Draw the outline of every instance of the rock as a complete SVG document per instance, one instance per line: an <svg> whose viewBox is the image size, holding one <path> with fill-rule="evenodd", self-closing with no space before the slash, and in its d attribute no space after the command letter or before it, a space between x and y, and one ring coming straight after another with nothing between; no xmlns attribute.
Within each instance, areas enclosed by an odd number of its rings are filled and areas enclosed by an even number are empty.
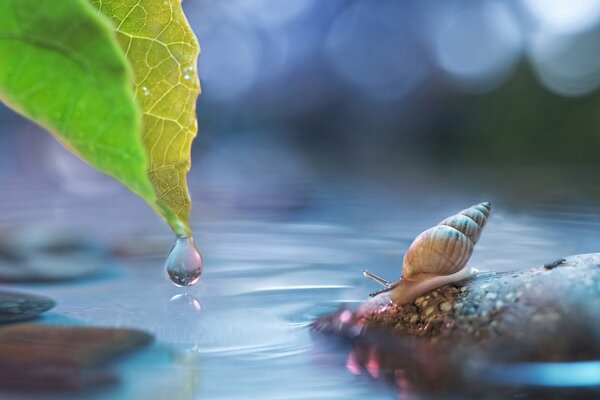
<svg viewBox="0 0 600 400"><path fill-rule="evenodd" d="M45 229L27 230L0 235L0 281L11 282L57 281L75 279L88 276L98 271L105 262L104 253L99 245L78 235Z"/></svg>
<svg viewBox="0 0 600 400"><path fill-rule="evenodd" d="M534 393L533 397L560 393L560 398L575 397L592 392L598 396L600 388L600 320L597 316L600 309L600 253L568 257L564 261L511 273L488 273L457 285L448 285L422 296L411 303L401 306L382 303L380 308L372 308L368 314L354 313L349 317L348 310L341 310L321 317L312 325L315 330L350 339L353 343L352 360L357 360L357 366L376 365L393 374L401 373L403 384L425 394L454 393L483 397L501 394L513 395L519 390ZM597 377L594 382L580 387L575 382L581 373L569 372L575 363L596 362ZM562 384L549 382L539 368L546 368L550 365L561 367ZM490 371L501 367L510 379L499 382ZM518 374L514 371L535 367L539 369ZM519 374L525 381L515 381Z"/></svg>
<svg viewBox="0 0 600 400"><path fill-rule="evenodd" d="M54 307L56 303L51 299L44 296L8 291L0 291L0 322L7 322L18 321L33 318L46 311Z"/></svg>
<svg viewBox="0 0 600 400"><path fill-rule="evenodd" d="M462 283L462 287L448 285L423 296L412 303L400 307L392 306L374 312L367 317L368 323L387 327L399 333L439 340L443 339L462 340L469 342L493 343L498 340L523 341L539 341L538 337L531 337L536 332L554 333L560 337L565 335L565 326L584 323L600 335L600 325L594 316L600 308L600 253L569 257L560 265L552 268L542 267L510 273L485 274L475 279ZM552 358L545 350L542 358Z"/></svg>
<svg viewBox="0 0 600 400"><path fill-rule="evenodd" d="M148 345L153 341L152 336L142 331L127 329L57 326L34 324L15 324L0 328L0 346L2 353L0 360L0 389L38 390L42 389L69 390L81 390L117 382L118 378L114 373L103 368L109 362L124 354Z"/></svg>

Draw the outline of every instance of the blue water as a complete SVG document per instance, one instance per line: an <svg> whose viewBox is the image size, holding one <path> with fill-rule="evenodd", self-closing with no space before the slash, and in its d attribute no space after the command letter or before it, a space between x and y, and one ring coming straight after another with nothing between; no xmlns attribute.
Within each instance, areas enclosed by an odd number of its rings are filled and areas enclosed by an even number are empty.
<svg viewBox="0 0 600 400"><path fill-rule="evenodd" d="M303 200L292 193L274 206L250 199L251 206L223 206L199 195L192 216L196 242L204 258L204 271L199 284L189 288L176 288L165 276L162 264L175 238L137 198L117 188L109 195L80 196L42 185L34 186L13 183L0 205L5 212L0 226L3 230L42 227L92 236L109 249L118 249L119 256L107 257L103 270L93 277L73 282L46 284L19 284L12 287L51 296L59 305L41 321L143 329L155 335L158 345L117 364L124 377L122 385L93 394L95 398L149 398L214 399L383 399L397 397L396 389L388 383L372 379L366 371L356 371L346 367L349 349L341 343L311 332L308 325L318 316L344 303L357 304L377 287L361 275L364 268L390 279L398 278L402 256L414 236L449 215L479 201L493 200L493 212L472 257L471 265L487 269L508 270L543 264L569 254L598 251L600 240L600 212L590 203L566 203L543 197L521 205L475 193L436 193L424 190L401 194L372 185L319 185Z"/></svg>

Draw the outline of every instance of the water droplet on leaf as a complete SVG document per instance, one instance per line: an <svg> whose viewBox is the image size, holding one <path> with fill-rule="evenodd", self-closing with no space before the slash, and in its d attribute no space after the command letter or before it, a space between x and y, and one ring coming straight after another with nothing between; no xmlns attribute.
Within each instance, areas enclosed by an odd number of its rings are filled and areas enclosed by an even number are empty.
<svg viewBox="0 0 600 400"><path fill-rule="evenodd" d="M202 259L200 254L193 241L193 237L177 237L176 241L167 258L165 265L165 269L169 277L174 284L178 286L190 286L195 284L199 280L202 270Z"/></svg>
<svg viewBox="0 0 600 400"><path fill-rule="evenodd" d="M145 96L148 96L150 94L150 90L146 87L144 86L143 85L142 90Z"/></svg>

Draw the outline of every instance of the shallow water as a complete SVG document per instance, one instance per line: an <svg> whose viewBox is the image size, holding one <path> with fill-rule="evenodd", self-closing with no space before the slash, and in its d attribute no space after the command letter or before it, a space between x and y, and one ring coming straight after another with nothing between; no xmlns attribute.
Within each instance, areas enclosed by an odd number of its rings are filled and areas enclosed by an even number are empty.
<svg viewBox="0 0 600 400"><path fill-rule="evenodd" d="M94 278L58 284L25 284L11 286L53 297L59 305L42 320L49 323L69 323L140 328L156 335L158 347L121 363L126 380L120 387L96 394L98 398L120 397L126 394L153 393L154 398L230 399L235 398L290 399L380 399L397 397L394 386L370 378L367 372L346 367L348 347L309 331L309 324L318 316L339 307L343 303L358 303L378 287L361 275L364 267L390 280L399 276L402 256L414 236L440 220L472 204L486 200L494 201L493 212L469 264L485 269L508 270L543 264L569 254L593 252L600 250L600 211L587 203L562 203L552 199L540 199L520 206L474 195L445 194L443 198L424 191L401 196L361 184L313 189L309 199L286 209L220 209L209 201L197 201L193 221L196 242L204 258L204 270L199 285L178 289L165 278L163 264L173 239L157 219L132 196L119 190L109 196L82 198L54 191L52 187L5 183L10 189L0 205L5 212L0 229L42 225L86 232L122 254L109 261L102 272ZM177 357L163 355L161 349L179 349Z"/></svg>

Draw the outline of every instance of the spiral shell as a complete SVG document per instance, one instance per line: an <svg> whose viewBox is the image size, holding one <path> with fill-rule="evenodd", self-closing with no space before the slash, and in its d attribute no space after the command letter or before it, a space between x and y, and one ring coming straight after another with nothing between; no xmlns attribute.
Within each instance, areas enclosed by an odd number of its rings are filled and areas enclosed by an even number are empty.
<svg viewBox="0 0 600 400"><path fill-rule="evenodd" d="M431 275L448 275L458 272L465 266L473 251L474 246L477 242L490 214L491 205L488 201L470 207L442 221L437 225L425 231L416 237L406 253L403 261L402 278L408 280L419 280Z"/></svg>

